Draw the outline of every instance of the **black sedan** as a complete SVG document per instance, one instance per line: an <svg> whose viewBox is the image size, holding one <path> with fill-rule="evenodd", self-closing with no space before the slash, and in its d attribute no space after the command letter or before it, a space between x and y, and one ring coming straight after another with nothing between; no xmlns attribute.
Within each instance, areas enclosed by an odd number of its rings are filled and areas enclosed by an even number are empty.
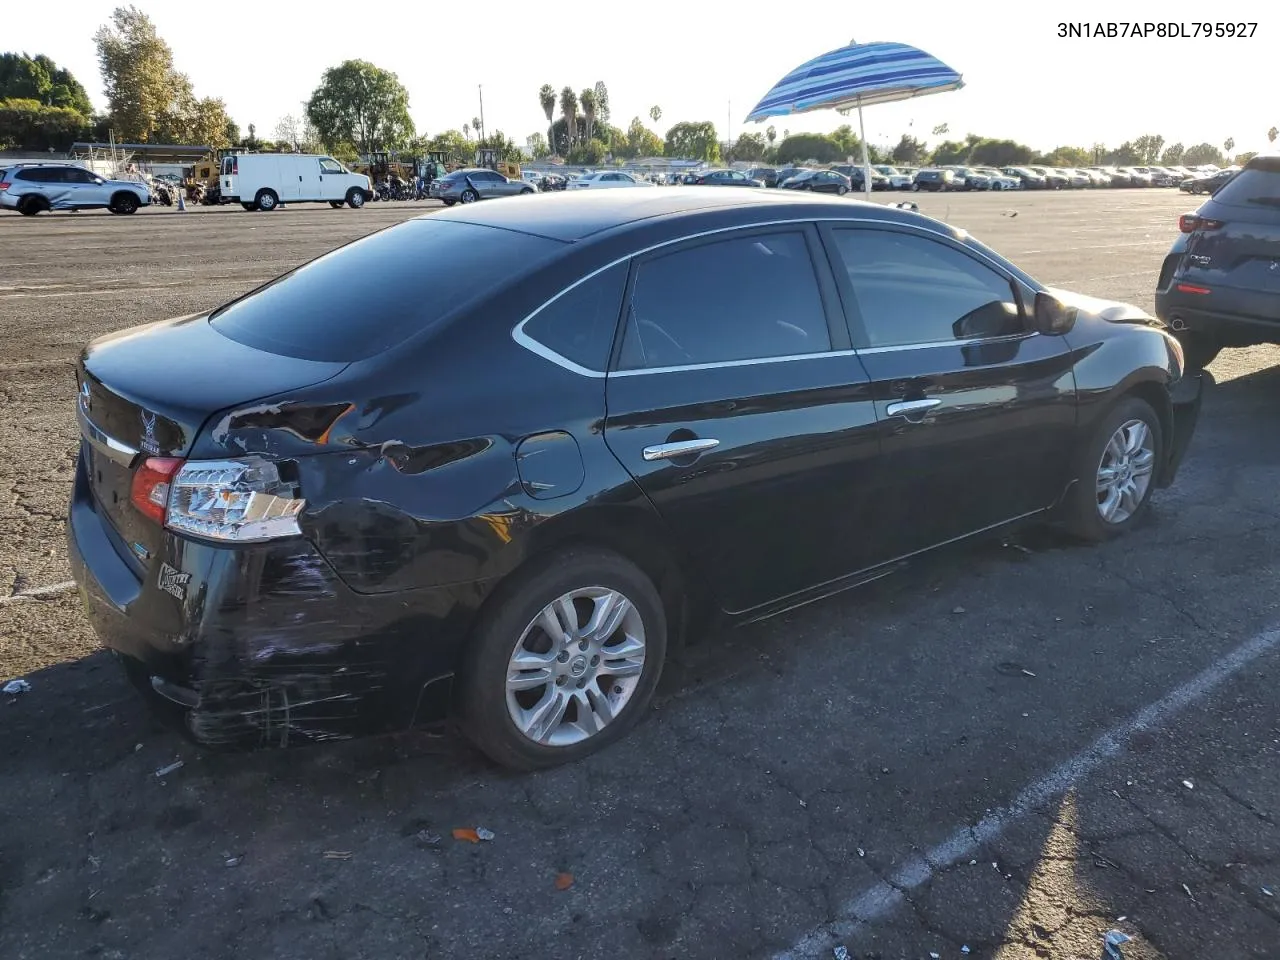
<svg viewBox="0 0 1280 960"><path fill-rule="evenodd" d="M1156 489L1172 483L1199 411L1200 377L1184 375L1180 345L1139 309L1051 290L964 233L916 213L795 193L697 189L604 191L459 207L395 225L316 259L214 311L132 328L89 344L77 362L80 450L68 520L69 558L94 627L142 691L206 745L283 745L399 729L450 716L492 759L527 769L577 759L619 738L645 714L669 651L726 623L752 622L878 578L926 550L1029 521L1056 521L1086 540L1107 540L1140 522Z"/></svg>
<svg viewBox="0 0 1280 960"><path fill-rule="evenodd" d="M764 187L764 182L753 179L740 171L729 169L707 171L698 175L693 181L693 185L704 186L722 186L759 188Z"/></svg>
<svg viewBox="0 0 1280 960"><path fill-rule="evenodd" d="M785 189L834 194L842 196L847 194L853 189L849 178L832 170L808 170L793 177L782 183L781 187Z"/></svg>

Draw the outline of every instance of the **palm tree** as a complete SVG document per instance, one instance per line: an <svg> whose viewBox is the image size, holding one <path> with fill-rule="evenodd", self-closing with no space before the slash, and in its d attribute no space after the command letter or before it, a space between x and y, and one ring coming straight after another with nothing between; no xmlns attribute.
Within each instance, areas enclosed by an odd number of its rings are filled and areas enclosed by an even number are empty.
<svg viewBox="0 0 1280 960"><path fill-rule="evenodd" d="M766 137L771 147L776 140L777 134L776 128L771 124L766 130Z"/></svg>
<svg viewBox="0 0 1280 960"><path fill-rule="evenodd" d="M468 124L464 123L462 127L462 131L465 138L470 139L470 127Z"/></svg>
<svg viewBox="0 0 1280 960"><path fill-rule="evenodd" d="M656 126L662 114L662 110L659 106L655 105L648 111L652 121Z"/></svg>
<svg viewBox="0 0 1280 960"><path fill-rule="evenodd" d="M566 86L561 90L559 103L565 123L566 134L566 153L572 148L576 140L576 124L578 102L577 96L570 86Z"/></svg>
<svg viewBox="0 0 1280 960"><path fill-rule="evenodd" d="M1229 165L1231 162L1231 156L1235 143L1234 139L1229 137L1224 143L1224 149L1226 156L1226 160Z"/></svg>
<svg viewBox="0 0 1280 960"><path fill-rule="evenodd" d="M596 112L596 102L594 90L588 87L582 91L579 97L585 123L585 140L589 142L593 137Z"/></svg>
<svg viewBox="0 0 1280 960"><path fill-rule="evenodd" d="M478 139L483 137L482 123L479 117L473 117L471 124L471 129L476 132Z"/></svg>
<svg viewBox="0 0 1280 960"><path fill-rule="evenodd" d="M1268 130L1267 135L1269 142L1274 143L1280 133L1275 125Z"/></svg>
<svg viewBox="0 0 1280 960"><path fill-rule="evenodd" d="M543 84L539 91L539 102L545 114L549 126L548 133L548 145L551 156L557 153L554 141L554 113L556 105L556 95L553 87L548 84Z"/></svg>

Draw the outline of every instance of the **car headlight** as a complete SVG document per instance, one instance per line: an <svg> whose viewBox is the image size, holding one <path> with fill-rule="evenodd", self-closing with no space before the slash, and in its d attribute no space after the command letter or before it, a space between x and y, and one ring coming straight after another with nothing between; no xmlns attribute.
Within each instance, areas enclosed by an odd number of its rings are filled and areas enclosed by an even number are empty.
<svg viewBox="0 0 1280 960"><path fill-rule="evenodd" d="M171 530L209 539L238 542L256 542L299 535L298 517L305 505L305 500L297 497L296 486L281 479L277 465L260 457L220 461L191 461L184 463L170 482L165 524Z"/></svg>

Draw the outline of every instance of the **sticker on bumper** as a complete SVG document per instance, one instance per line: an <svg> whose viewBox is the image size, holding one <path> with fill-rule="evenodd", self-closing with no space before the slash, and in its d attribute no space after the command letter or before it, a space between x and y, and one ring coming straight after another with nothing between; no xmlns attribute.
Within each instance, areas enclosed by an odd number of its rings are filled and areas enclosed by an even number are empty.
<svg viewBox="0 0 1280 960"><path fill-rule="evenodd" d="M187 588L192 574L180 571L166 563L162 562L157 583L158 588L179 600L185 600Z"/></svg>

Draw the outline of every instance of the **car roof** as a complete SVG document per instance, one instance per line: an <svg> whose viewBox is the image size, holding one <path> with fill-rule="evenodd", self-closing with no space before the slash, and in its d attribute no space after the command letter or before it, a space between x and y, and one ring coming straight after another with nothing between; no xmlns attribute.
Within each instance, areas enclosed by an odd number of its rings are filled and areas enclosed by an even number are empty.
<svg viewBox="0 0 1280 960"><path fill-rule="evenodd" d="M571 243L605 231L685 214L697 214L699 219L714 219L716 213L731 214L725 224L748 226L753 219L765 222L793 217L799 219L833 217L844 219L876 219L926 226L935 230L949 231L953 228L916 213L873 203L843 199L836 201L818 195L808 196L791 191L727 191L713 187L692 187L676 191L584 191L561 195L544 194L501 202L465 205L423 215L429 217L511 230Z"/></svg>

